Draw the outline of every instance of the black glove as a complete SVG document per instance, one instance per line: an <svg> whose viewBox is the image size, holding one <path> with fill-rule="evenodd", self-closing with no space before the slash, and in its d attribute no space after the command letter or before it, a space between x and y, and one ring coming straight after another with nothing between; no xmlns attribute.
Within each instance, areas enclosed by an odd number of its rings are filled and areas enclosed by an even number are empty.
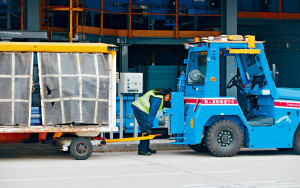
<svg viewBox="0 0 300 188"><path fill-rule="evenodd" d="M148 127L147 126L146 135L150 135L152 133L152 129Z"/></svg>

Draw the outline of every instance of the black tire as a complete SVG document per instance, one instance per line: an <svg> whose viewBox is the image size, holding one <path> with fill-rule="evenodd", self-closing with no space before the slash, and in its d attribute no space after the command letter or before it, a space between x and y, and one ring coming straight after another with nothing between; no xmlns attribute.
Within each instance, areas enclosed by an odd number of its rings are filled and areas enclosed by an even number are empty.
<svg viewBox="0 0 300 188"><path fill-rule="evenodd" d="M205 143L207 147L208 150L214 155L220 157L231 157L237 154L240 150L243 144L243 135L242 131L239 126L235 123L229 120L220 120L212 125L208 130L205 137Z"/></svg>
<svg viewBox="0 0 300 188"><path fill-rule="evenodd" d="M293 144L293 148L299 155L300 153L300 126L299 126L296 131L294 137Z"/></svg>
<svg viewBox="0 0 300 188"><path fill-rule="evenodd" d="M92 144L89 139L83 137L80 137L73 139L69 148L70 152L70 153L75 159L80 160L84 160L90 157L93 151L93 148Z"/></svg>
<svg viewBox="0 0 300 188"><path fill-rule="evenodd" d="M196 152L203 152L201 153L205 152L208 152L208 150L204 142L204 140L201 140L203 141L199 144L192 145L188 145L190 148Z"/></svg>

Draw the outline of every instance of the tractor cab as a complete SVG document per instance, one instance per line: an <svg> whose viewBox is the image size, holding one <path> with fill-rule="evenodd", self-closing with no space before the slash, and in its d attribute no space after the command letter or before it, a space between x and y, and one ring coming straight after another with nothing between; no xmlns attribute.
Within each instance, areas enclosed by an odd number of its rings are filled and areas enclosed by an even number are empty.
<svg viewBox="0 0 300 188"><path fill-rule="evenodd" d="M259 122L255 118L259 117L259 120L264 123L258 125L266 125L266 123L273 125L274 119L274 99L278 98L273 76L271 71L270 71L264 51L263 42L255 41L254 36L249 36L246 41L242 36L222 36L217 38L211 37L205 39L198 43L185 44L185 46L189 51L188 59L184 61L187 64L186 75L181 77L186 83L180 82L186 86L184 87L180 87L186 97L207 97L211 98L220 97L220 56L232 56L238 71L237 75L233 76L226 86L229 89L236 86L247 98L247 107L241 107L245 115L248 120L253 119L249 123L255 125Z"/></svg>

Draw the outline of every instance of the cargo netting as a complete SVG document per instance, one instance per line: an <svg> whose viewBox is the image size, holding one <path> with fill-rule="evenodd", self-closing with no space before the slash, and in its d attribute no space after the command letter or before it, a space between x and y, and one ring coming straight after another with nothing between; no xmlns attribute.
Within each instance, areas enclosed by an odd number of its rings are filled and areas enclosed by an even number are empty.
<svg viewBox="0 0 300 188"><path fill-rule="evenodd" d="M109 123L109 116L110 76L110 67L108 63L107 55L101 54L79 53L38 53L39 73L41 92L42 116L43 125L46 126L61 124L89 125L94 124L101 125Z"/></svg>
<svg viewBox="0 0 300 188"><path fill-rule="evenodd" d="M0 52L0 57L0 110L0 125L13 126L28 126L30 123L31 99L33 63L33 53L30 52L26 53Z"/></svg>

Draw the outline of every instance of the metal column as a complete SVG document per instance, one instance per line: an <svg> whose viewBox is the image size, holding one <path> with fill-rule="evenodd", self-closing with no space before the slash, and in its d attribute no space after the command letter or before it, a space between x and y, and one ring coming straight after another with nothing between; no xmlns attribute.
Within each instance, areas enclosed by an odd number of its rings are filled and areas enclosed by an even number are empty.
<svg viewBox="0 0 300 188"><path fill-rule="evenodd" d="M230 35L237 34L237 0L222 0L222 34L226 35ZM232 89L227 89L226 86L230 79L237 74L237 69L235 65L234 58L235 57L225 57L225 62L221 64L226 64L226 67L224 66L221 67L222 71L222 74L221 79L225 77L226 77L226 83L223 82L222 88L223 92L221 93L226 93L226 96L233 96L237 98L237 88L235 87L230 88Z"/></svg>
<svg viewBox="0 0 300 188"><path fill-rule="evenodd" d="M134 135L132 136L137 137L138 137L138 123L135 117L134 119ZM135 94L134 98L135 102L139 97L139 94Z"/></svg>
<svg viewBox="0 0 300 188"><path fill-rule="evenodd" d="M120 68L121 72L128 72L128 45L126 44L120 44Z"/></svg>
<svg viewBox="0 0 300 188"><path fill-rule="evenodd" d="M26 30L31 31L40 31L40 1L38 0L27 0L26 2L25 0L26 12Z"/></svg>
<svg viewBox="0 0 300 188"><path fill-rule="evenodd" d="M123 138L123 131L124 115L124 111L123 106L124 104L123 95L121 92L119 96L120 98L120 117L119 132L119 138Z"/></svg>

